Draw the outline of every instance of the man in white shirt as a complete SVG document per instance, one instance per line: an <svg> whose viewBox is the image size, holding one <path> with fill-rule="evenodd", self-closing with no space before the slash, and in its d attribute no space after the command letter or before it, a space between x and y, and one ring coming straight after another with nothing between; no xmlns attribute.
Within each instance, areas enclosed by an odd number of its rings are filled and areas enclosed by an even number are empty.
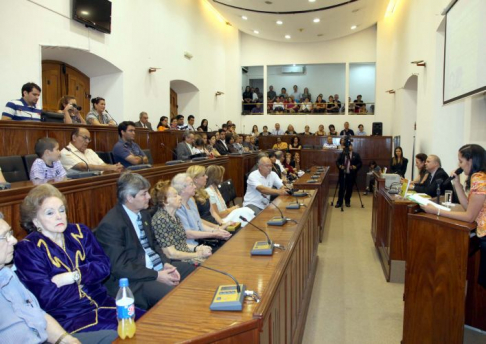
<svg viewBox="0 0 486 344"><path fill-rule="evenodd" d="M243 206L248 207L254 211L256 215L262 211L270 202L270 195L287 195L287 190L284 186L281 180L276 173L272 171L272 161L267 157L262 157L258 162L258 170L256 170L249 175L247 182L247 190L244 199ZM274 186L278 189L273 189Z"/></svg>
<svg viewBox="0 0 486 344"><path fill-rule="evenodd" d="M365 136L367 135L365 131L364 132L364 128L363 124L359 124L358 129L360 129L356 132L356 136Z"/></svg>
<svg viewBox="0 0 486 344"><path fill-rule="evenodd" d="M299 86L295 85L293 87L293 93L291 95L298 103L299 101L300 100L302 96L300 92L298 92L298 87Z"/></svg>
<svg viewBox="0 0 486 344"><path fill-rule="evenodd" d="M91 170L102 171L112 171L121 172L124 166L119 163L113 165L105 163L93 150L88 148L89 141L91 143L90 132L85 128L81 127L73 130L71 134L71 141L67 147L61 150L61 162L65 170L69 172L70 170L85 171Z"/></svg>
<svg viewBox="0 0 486 344"><path fill-rule="evenodd" d="M278 123L275 124L275 128L276 129L272 130L272 135L284 135L284 131L281 129L280 128L280 124Z"/></svg>
<svg viewBox="0 0 486 344"><path fill-rule="evenodd" d="M328 136L327 138L327 142L324 144L323 148L326 149L337 149L337 147L333 142L333 138L332 136Z"/></svg>

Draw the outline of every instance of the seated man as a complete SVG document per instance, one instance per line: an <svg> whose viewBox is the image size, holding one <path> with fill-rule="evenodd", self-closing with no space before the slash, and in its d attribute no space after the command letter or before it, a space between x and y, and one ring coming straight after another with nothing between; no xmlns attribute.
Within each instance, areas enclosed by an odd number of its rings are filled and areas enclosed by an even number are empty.
<svg viewBox="0 0 486 344"><path fill-rule="evenodd" d="M73 130L71 134L71 141L68 146L61 150L61 162L65 170L69 172L70 170L85 171L91 170L104 171L112 171L121 172L124 166L119 163L114 165L106 164L93 150L88 148L89 141L91 143L90 132L85 128L81 127Z"/></svg>
<svg viewBox="0 0 486 344"><path fill-rule="evenodd" d="M354 132L353 130L349 128L349 122L345 122L344 124L344 128L340 133L341 136L354 136Z"/></svg>
<svg viewBox="0 0 486 344"><path fill-rule="evenodd" d="M13 100L7 103L4 110L2 114L2 120L29 121L41 121L41 114L42 110L35 107L39 99L41 91L40 87L34 83L29 82L23 85L21 92L23 97L17 100Z"/></svg>
<svg viewBox="0 0 486 344"><path fill-rule="evenodd" d="M366 131L365 133L363 124L359 124L358 129L360 129L356 132L356 136L367 136Z"/></svg>
<svg viewBox="0 0 486 344"><path fill-rule="evenodd" d="M183 141L178 143L176 150L177 154L177 160L189 160L191 155L195 154L193 145L194 139L194 134L190 131L185 131L183 135Z"/></svg>
<svg viewBox="0 0 486 344"><path fill-rule="evenodd" d="M218 130L219 138L215 144L215 147L217 151L218 151L220 155L225 155L229 154L229 148L227 144L226 143L226 131L222 129L220 129ZM229 135L231 135L230 132Z"/></svg>
<svg viewBox="0 0 486 344"><path fill-rule="evenodd" d="M3 214L0 212L0 306L3 313L0 322L0 342L5 343L53 343L78 344L82 342L89 343L110 343L118 337L116 331L106 330L90 332L78 333L71 335L67 333L55 319L41 309L38 301L35 297L20 281L16 274L7 265L12 261L14 249L14 246L17 242L9 225L3 218Z"/></svg>
<svg viewBox="0 0 486 344"><path fill-rule="evenodd" d="M113 149L113 155L115 163L121 163L124 167L128 167L132 165L148 164L148 158L142 150L137 143L134 142L135 136L135 124L131 121L123 121L118 126L118 131L120 139L115 145Z"/></svg>
<svg viewBox="0 0 486 344"><path fill-rule="evenodd" d="M323 148L326 149L337 149L337 147L333 142L333 140L332 136L327 136L327 140L325 144L324 142Z"/></svg>
<svg viewBox="0 0 486 344"><path fill-rule="evenodd" d="M276 173L272 171L273 165L271 161L268 157L262 157L258 163L258 169L250 174L247 181L247 190L244 199L243 206L248 207L254 211L256 215L262 211L270 202L270 195L287 195L287 190L284 186L281 180ZM276 187L278 189L273 189L272 187Z"/></svg>
<svg viewBox="0 0 486 344"><path fill-rule="evenodd" d="M429 175L425 182L420 184L410 185L417 193L425 193L432 197L437 197L437 192L438 184L439 184L441 195L444 194L445 190L452 190L452 185L450 182L444 185L444 181L450 176L441 168L441 162L439 157L435 155L429 155L426 160L425 167ZM439 181L442 180L442 183Z"/></svg>
<svg viewBox="0 0 486 344"><path fill-rule="evenodd" d="M180 114L176 116L177 124L177 129L180 130L188 130L188 126L184 124L184 116Z"/></svg>
<svg viewBox="0 0 486 344"><path fill-rule="evenodd" d="M115 297L119 288L118 283L119 279L125 277L129 279L129 285L135 297L135 302L138 307L145 309L151 308L185 277L195 269L187 263L177 262L171 265L168 258L164 255L155 238L151 226L151 218L149 213L145 211L148 207L150 198L149 190L150 184L143 176L133 173L124 173L117 181L117 194L118 204L107 213L100 223L95 234L101 246L111 261L111 273L105 284L110 295Z"/></svg>
<svg viewBox="0 0 486 344"><path fill-rule="evenodd" d="M148 112L141 112L139 116L139 121L135 123L135 126L141 128L146 128L150 130L151 131L153 131L151 123L149 121L149 117L147 113Z"/></svg>

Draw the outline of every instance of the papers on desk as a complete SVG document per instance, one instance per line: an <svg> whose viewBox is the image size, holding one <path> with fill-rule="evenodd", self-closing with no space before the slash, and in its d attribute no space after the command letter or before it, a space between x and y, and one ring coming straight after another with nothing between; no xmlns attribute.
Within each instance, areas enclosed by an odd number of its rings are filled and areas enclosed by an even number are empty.
<svg viewBox="0 0 486 344"><path fill-rule="evenodd" d="M407 194L406 198L420 205L431 205L438 209L445 211L451 211L451 209L449 208L433 202L429 199L425 198L423 194L414 193L416 194Z"/></svg>

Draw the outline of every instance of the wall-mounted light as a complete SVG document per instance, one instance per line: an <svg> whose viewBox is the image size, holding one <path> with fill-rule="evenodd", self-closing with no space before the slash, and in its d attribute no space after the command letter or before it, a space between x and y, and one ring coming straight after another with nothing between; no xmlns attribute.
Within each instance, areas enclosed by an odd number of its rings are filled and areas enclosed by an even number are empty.
<svg viewBox="0 0 486 344"><path fill-rule="evenodd" d="M224 92L218 91L215 93L215 97L216 96L224 95Z"/></svg>
<svg viewBox="0 0 486 344"><path fill-rule="evenodd" d="M192 54L188 52L184 52L184 57L187 59L191 60L193 57L193 55Z"/></svg>
<svg viewBox="0 0 486 344"><path fill-rule="evenodd" d="M150 67L148 70L149 73L154 73L158 70L162 68L160 68Z"/></svg>
<svg viewBox="0 0 486 344"><path fill-rule="evenodd" d="M388 90L387 89L386 93L392 94L396 93L396 91L392 89Z"/></svg>
<svg viewBox="0 0 486 344"><path fill-rule="evenodd" d="M411 64L415 64L416 66L420 66L424 67L426 66L426 62L423 60L418 60L416 61L412 61Z"/></svg>

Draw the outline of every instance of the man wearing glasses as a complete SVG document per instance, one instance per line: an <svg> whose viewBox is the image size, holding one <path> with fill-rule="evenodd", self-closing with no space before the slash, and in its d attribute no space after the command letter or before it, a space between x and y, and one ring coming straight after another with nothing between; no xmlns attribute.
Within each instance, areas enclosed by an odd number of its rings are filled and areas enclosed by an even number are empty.
<svg viewBox="0 0 486 344"><path fill-rule="evenodd" d="M140 147L135 141L135 123L131 121L123 121L118 126L118 131L120 139L115 145L113 149L114 162L121 163L124 167L128 167L133 165L148 164L148 159L147 157Z"/></svg>
<svg viewBox="0 0 486 344"><path fill-rule="evenodd" d="M79 171L88 171L88 167L90 171L112 171L121 172L124 166L119 163L114 165L106 164L93 150L88 148L89 143L91 142L90 133L86 128L81 127L73 130L71 134L71 141L68 146L61 151L61 162L66 171L74 170Z"/></svg>

